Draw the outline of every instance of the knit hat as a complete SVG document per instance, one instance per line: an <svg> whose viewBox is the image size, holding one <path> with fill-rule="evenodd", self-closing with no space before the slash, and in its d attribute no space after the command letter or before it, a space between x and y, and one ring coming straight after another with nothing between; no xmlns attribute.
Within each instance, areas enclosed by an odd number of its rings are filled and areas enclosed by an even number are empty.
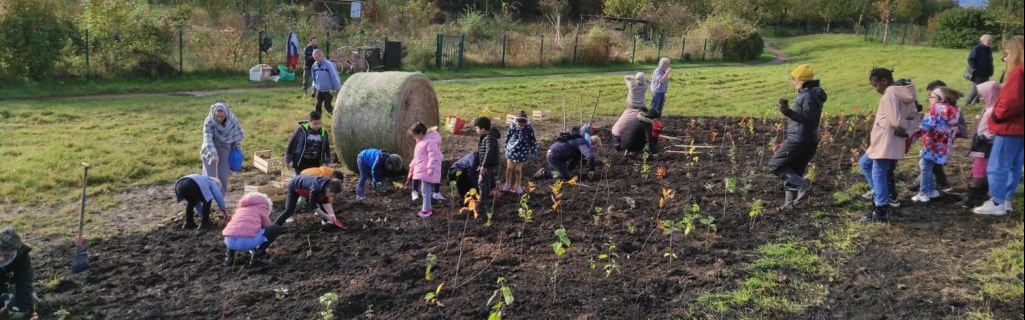
<svg viewBox="0 0 1025 320"><path fill-rule="evenodd" d="M794 69L790 74L793 79L800 81L807 81L814 80L815 74L812 68L809 64L801 64Z"/></svg>
<svg viewBox="0 0 1025 320"><path fill-rule="evenodd" d="M389 155L385 163L385 168L387 171L394 172L400 171L402 169L403 161L401 156L397 154L389 154Z"/></svg>
<svg viewBox="0 0 1025 320"><path fill-rule="evenodd" d="M0 251L10 252L12 251L16 251L22 247L22 242L14 227L8 227L0 231Z"/></svg>

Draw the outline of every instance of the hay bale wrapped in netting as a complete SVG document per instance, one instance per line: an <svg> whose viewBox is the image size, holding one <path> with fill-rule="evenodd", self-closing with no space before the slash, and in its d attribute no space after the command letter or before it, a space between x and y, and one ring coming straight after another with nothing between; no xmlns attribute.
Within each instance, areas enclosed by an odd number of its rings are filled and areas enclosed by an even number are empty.
<svg viewBox="0 0 1025 320"><path fill-rule="evenodd" d="M356 159L359 152L366 148L377 148L400 154L404 161L410 161L416 143L407 133L409 128L419 120L429 127L439 125L439 103L434 89L429 80L420 73L398 72L371 72L369 73L358 73L349 78L342 87L335 102L333 125L335 149L340 159L351 171L358 172Z"/></svg>

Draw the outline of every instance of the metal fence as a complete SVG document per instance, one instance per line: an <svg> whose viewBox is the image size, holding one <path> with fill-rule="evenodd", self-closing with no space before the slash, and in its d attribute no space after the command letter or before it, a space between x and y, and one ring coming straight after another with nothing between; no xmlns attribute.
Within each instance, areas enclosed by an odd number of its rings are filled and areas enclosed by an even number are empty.
<svg viewBox="0 0 1025 320"><path fill-rule="evenodd" d="M866 41L870 41L881 42L885 44L914 45L930 45L928 27L919 25L896 23L890 23L888 33L884 24L878 23L871 23L866 26L863 35Z"/></svg>

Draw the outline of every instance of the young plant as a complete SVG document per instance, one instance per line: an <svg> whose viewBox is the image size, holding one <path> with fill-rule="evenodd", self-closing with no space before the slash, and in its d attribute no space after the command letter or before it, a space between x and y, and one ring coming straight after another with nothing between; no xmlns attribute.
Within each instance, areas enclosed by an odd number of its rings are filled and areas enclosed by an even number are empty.
<svg viewBox="0 0 1025 320"><path fill-rule="evenodd" d="M551 195L553 203L551 207L553 211L558 211L559 206L562 200L562 189L565 183L561 180L556 180L550 188L553 195ZM572 181L576 179L570 180Z"/></svg>
<svg viewBox="0 0 1025 320"><path fill-rule="evenodd" d="M273 290L275 294L275 299L278 300L282 300L286 297L289 292L289 290L290 289L282 287L284 288L279 288L273 289Z"/></svg>
<svg viewBox="0 0 1025 320"><path fill-rule="evenodd" d="M649 174L651 170L651 166L648 162L648 160L650 156L650 154L647 147L646 146L642 154L642 163L640 169L640 174L643 179L648 179Z"/></svg>
<svg viewBox="0 0 1025 320"><path fill-rule="evenodd" d="M487 320L501 320L506 307L514 303L514 297L509 287L505 283L505 277L498 277L497 282L500 287L494 291L492 296L489 299L486 305L491 305L491 311ZM492 303L501 294L501 299L492 304Z"/></svg>
<svg viewBox="0 0 1025 320"><path fill-rule="evenodd" d="M627 225L627 229L628 233L632 235L636 234L637 230L637 225L632 222L629 222Z"/></svg>
<svg viewBox="0 0 1025 320"><path fill-rule="evenodd" d="M629 197L623 197L623 199L626 203L629 209L634 210L632 209L636 209L637 205L635 200L633 198Z"/></svg>
<svg viewBox="0 0 1025 320"><path fill-rule="evenodd" d="M477 205L479 202L478 191L474 188L470 189L464 197L464 207L459 210L461 214L469 212L472 212L475 219L477 218L479 214L477 210Z"/></svg>
<svg viewBox="0 0 1025 320"><path fill-rule="evenodd" d="M566 249L571 246L571 242L567 235L566 229L563 226L553 232L558 239L552 245L553 249L558 257L560 258L566 253Z"/></svg>
<svg viewBox="0 0 1025 320"><path fill-rule="evenodd" d="M432 253L428 253L427 256L427 261L425 273L425 280L428 281L432 280L432 270L437 264L437 257L436 255Z"/></svg>
<svg viewBox="0 0 1025 320"><path fill-rule="evenodd" d="M737 189L737 181L734 177L730 177L725 179L725 190L730 193L735 193Z"/></svg>
<svg viewBox="0 0 1025 320"><path fill-rule="evenodd" d="M68 310L64 308L60 308L60 309L56 311L53 315L59 320L64 320L71 316L71 314Z"/></svg>
<svg viewBox="0 0 1025 320"><path fill-rule="evenodd" d="M525 193L520 197L519 202L518 215L523 221L524 225L534 222L532 220L533 211L530 208L528 204L529 198L529 193Z"/></svg>
<svg viewBox="0 0 1025 320"><path fill-rule="evenodd" d="M398 182L393 181L392 183L394 188L395 188L398 190L405 190L406 188L405 184Z"/></svg>
<svg viewBox="0 0 1025 320"><path fill-rule="evenodd" d="M667 173L667 171L666 167L662 166L659 166L656 170L656 177L657 181L663 181Z"/></svg>
<svg viewBox="0 0 1025 320"><path fill-rule="evenodd" d="M764 202L760 199L754 199L750 205L751 209L748 214L748 215L752 222L750 228L753 230L757 217L763 213L763 208Z"/></svg>
<svg viewBox="0 0 1025 320"><path fill-rule="evenodd" d="M493 214L492 212L488 212L485 214L486 218L485 223L482 225L486 228L490 228L493 225L492 220Z"/></svg>
<svg viewBox="0 0 1025 320"><path fill-rule="evenodd" d="M602 215L604 211L604 208L600 207L595 207L594 209L594 213L592 216L593 221L596 226L600 221Z"/></svg>
<svg viewBox="0 0 1025 320"><path fill-rule="evenodd" d="M661 210L665 209L666 205L667 205L669 200L674 196L673 189L662 188L662 195L659 201L659 209Z"/></svg>
<svg viewBox="0 0 1025 320"><path fill-rule="evenodd" d="M605 277L609 278L613 272L621 275L621 269L619 264L617 260L619 257L615 251L617 247L614 242L612 237L609 237L609 239L605 245L606 251L598 255L598 260L603 262L603 269L605 273ZM593 270L596 266L596 264L592 263L591 267Z"/></svg>
<svg viewBox="0 0 1025 320"><path fill-rule="evenodd" d="M440 292L445 284L443 282L437 286L435 291L425 294L424 299L427 304L439 307L443 307L445 306L440 300Z"/></svg>
<svg viewBox="0 0 1025 320"><path fill-rule="evenodd" d="M333 310L332 306L337 302L338 298L337 294L333 292L328 292L319 297L318 301L322 306L324 310L320 312L320 316L316 320L333 320L334 318Z"/></svg>

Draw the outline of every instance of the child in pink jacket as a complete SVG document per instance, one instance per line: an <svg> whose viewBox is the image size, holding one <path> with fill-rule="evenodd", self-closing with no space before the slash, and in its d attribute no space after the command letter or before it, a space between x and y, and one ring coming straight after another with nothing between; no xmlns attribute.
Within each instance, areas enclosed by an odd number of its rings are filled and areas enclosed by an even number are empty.
<svg viewBox="0 0 1025 320"><path fill-rule="evenodd" d="M222 232L227 249L225 264L229 266L233 265L236 251L250 250L252 254L250 264L267 263L266 254L267 249L280 233L280 226L274 225L269 218L269 214L272 207L272 201L266 194L253 192L244 196L240 201L236 211L230 218Z"/></svg>
<svg viewBox="0 0 1025 320"><path fill-rule="evenodd" d="M409 166L409 174L406 182L414 181L414 201L416 193L416 185L418 184L423 195L423 204L418 216L425 218L433 214L431 203L432 199L443 199L439 190L442 160L443 156L440 148L441 138L436 127L428 129L425 124L418 122L409 129L410 134L416 141L413 158Z"/></svg>

